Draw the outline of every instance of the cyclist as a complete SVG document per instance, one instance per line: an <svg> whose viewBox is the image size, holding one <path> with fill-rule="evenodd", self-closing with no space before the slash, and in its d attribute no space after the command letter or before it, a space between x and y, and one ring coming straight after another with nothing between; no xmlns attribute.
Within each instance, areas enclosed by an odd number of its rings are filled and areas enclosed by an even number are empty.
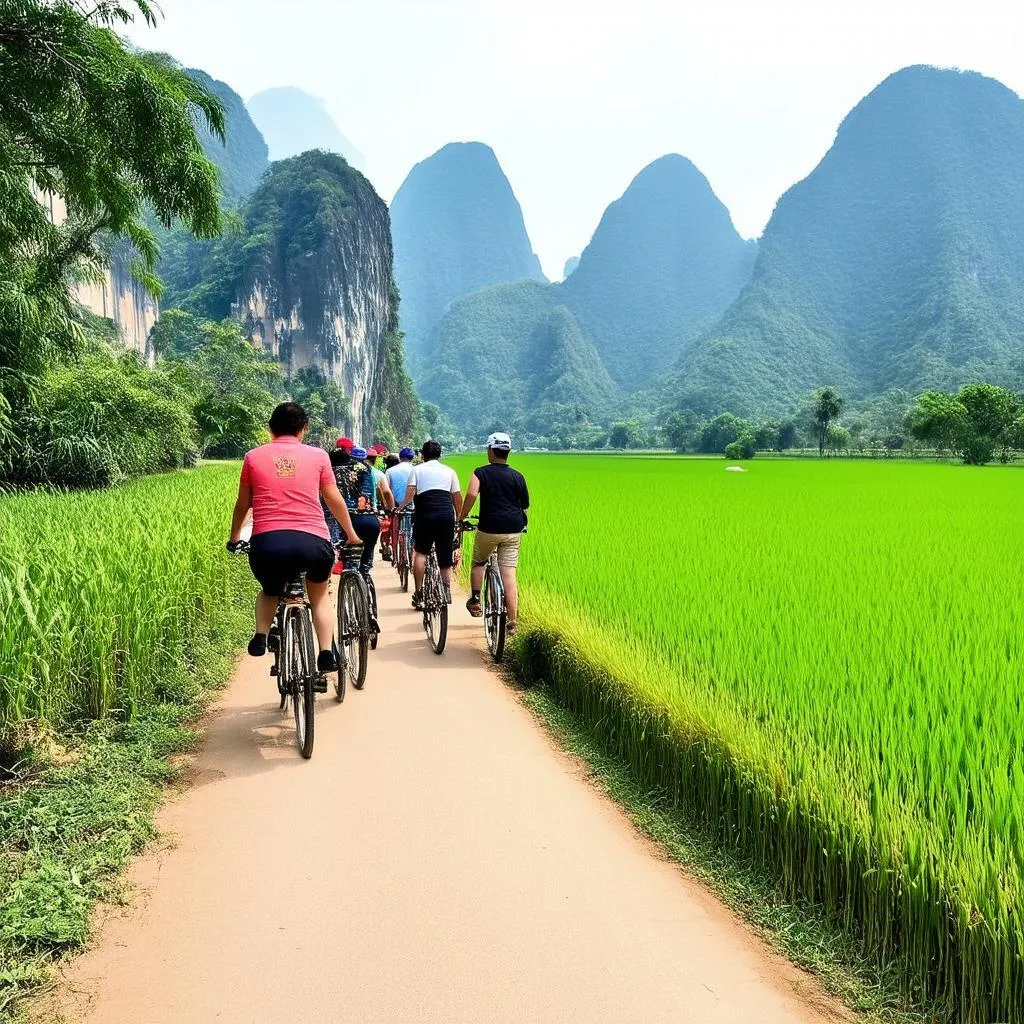
<svg viewBox="0 0 1024 1024"><path fill-rule="evenodd" d="M367 450L355 445L350 451L348 461L334 467L334 475L351 516L353 527L364 545L360 567L362 573L367 576L373 568L374 551L380 532L380 524L377 514L380 502L389 510L394 507L394 500L383 474L376 473L367 461Z"/></svg>
<svg viewBox="0 0 1024 1024"><path fill-rule="evenodd" d="M389 466L385 474L395 500L396 506L401 504L404 499L408 481L413 469L412 461L415 454L411 447L403 447L399 451L394 464ZM392 516L391 548L393 553L398 553L399 532L403 527L403 520L397 516Z"/></svg>
<svg viewBox="0 0 1024 1024"><path fill-rule="evenodd" d="M248 452L244 459L227 548L236 551L250 508L253 520L249 556L250 567L262 589L256 600L256 630L248 645L249 654L258 658L267 652L267 637L279 599L289 581L305 571L306 587L319 644L318 669L321 673L338 670L333 647L333 610L328 596L329 582L335 555L320 503L321 496L336 518L349 543L360 543L345 502L337 487L326 452L302 443L308 424L308 415L301 405L288 401L275 407L269 422L272 441Z"/></svg>
<svg viewBox="0 0 1024 1024"><path fill-rule="evenodd" d="M415 501L413 521L413 538L414 550L413 569L415 584L412 605L418 610L422 608L422 589L427 557L434 546L447 598L450 602L450 589L454 559L454 540L456 513L462 503L459 480L454 470L440 462L442 448L436 440L427 440L421 450L422 462L414 467L408 479L400 512Z"/></svg>
<svg viewBox="0 0 1024 1024"><path fill-rule="evenodd" d="M390 487L386 480L386 475L379 465L387 451L386 446L378 444L370 447L367 451L366 462L371 468L377 490L375 493L383 494L382 487L390 491ZM388 562L392 560L390 543L391 531L391 517L387 516L383 521L379 521L379 531L382 560ZM394 503L392 499L392 506L384 505L385 509L392 511ZM379 503L376 507L379 511Z"/></svg>
<svg viewBox="0 0 1024 1024"><path fill-rule="evenodd" d="M507 465L512 446L508 433L491 433L486 442L488 465L476 469L472 475L461 511L461 519L467 519L479 495L480 503L479 527L474 540L471 575L471 594L466 607L474 617L482 616L481 591L486 563L491 554L496 551L504 590L509 635L514 633L517 625L518 597L516 574L522 534L526 528L529 493L524 475Z"/></svg>

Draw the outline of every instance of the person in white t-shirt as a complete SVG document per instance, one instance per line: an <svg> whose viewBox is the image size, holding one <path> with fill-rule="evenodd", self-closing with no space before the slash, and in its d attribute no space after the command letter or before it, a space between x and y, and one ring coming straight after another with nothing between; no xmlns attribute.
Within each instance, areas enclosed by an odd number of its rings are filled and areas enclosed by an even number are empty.
<svg viewBox="0 0 1024 1024"><path fill-rule="evenodd" d="M456 510L461 508L462 498L458 477L454 470L440 462L441 446L437 441L431 440L424 444L421 453L423 461L415 467L409 477L400 509L404 509L415 501L413 520L413 537L414 553L413 567L415 590L412 599L413 608L422 608L422 589L427 557L432 547L436 550L437 559L449 603L454 557L454 543L456 519Z"/></svg>

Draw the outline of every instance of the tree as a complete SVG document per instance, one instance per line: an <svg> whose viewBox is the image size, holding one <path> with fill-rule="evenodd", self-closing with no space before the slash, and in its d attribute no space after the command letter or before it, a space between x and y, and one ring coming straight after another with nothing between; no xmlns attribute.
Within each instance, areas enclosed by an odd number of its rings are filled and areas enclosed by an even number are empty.
<svg viewBox="0 0 1024 1024"><path fill-rule="evenodd" d="M742 431L753 433L753 425L746 420L738 418L731 413L724 413L702 424L697 437L697 449L703 453L722 453L727 445L737 440Z"/></svg>
<svg viewBox="0 0 1024 1024"><path fill-rule="evenodd" d="M621 450L631 447L631 437L629 425L623 422L619 422L612 425L609 435L609 446Z"/></svg>
<svg viewBox="0 0 1024 1024"><path fill-rule="evenodd" d="M228 320L218 324L180 311L168 311L158 322L159 348L166 358L166 365L192 397L192 413L198 428L203 453L210 457L238 457L265 439L266 426L274 406L284 393L280 366L273 357L247 341L236 321ZM322 423L323 399L318 397L310 413Z"/></svg>
<svg viewBox="0 0 1024 1024"><path fill-rule="evenodd" d="M81 324L70 290L77 281L99 275L113 239L122 236L131 242L135 272L152 292L160 288L153 274L157 253L152 233L142 225L143 209L148 205L164 225L179 218L195 235L212 236L222 229L216 167L204 156L193 118L197 109L214 133L224 137L221 105L165 56L131 50L112 32L112 25L131 22L137 14L154 24L156 7L145 0L97 0L92 5L65 0L7 0L0 7L0 283L0 454L0 472L8 472L23 452L33 387L51 359L72 354L82 346ZM51 215L50 199L66 208L66 219Z"/></svg>
<svg viewBox="0 0 1024 1024"><path fill-rule="evenodd" d="M919 395L906 420L913 436L931 443L938 448L956 451L967 464L982 465L990 461L998 450L1003 461L1009 459L1009 451L1020 439L1017 423L1021 415L1021 402L1013 393L992 384L980 382L965 385L955 397L940 391L927 391Z"/></svg>
<svg viewBox="0 0 1024 1024"><path fill-rule="evenodd" d="M967 425L967 410L959 400L953 396L937 390L929 390L920 394L906 418L907 425L912 436L919 440L926 441L939 450L958 450Z"/></svg>
<svg viewBox="0 0 1024 1024"><path fill-rule="evenodd" d="M797 424L791 419L780 424L778 431L777 451L785 451L795 447L798 439L798 431Z"/></svg>
<svg viewBox="0 0 1024 1024"><path fill-rule="evenodd" d="M828 449L833 451L842 450L849 450L851 441L851 432L846 428L832 423L827 429L826 434L826 445Z"/></svg>
<svg viewBox="0 0 1024 1024"><path fill-rule="evenodd" d="M765 451L777 449L779 444L780 423L774 421L770 421L765 423L758 425L754 431L754 442L757 450Z"/></svg>
<svg viewBox="0 0 1024 1024"><path fill-rule="evenodd" d="M815 392L812 404L812 414L818 430L819 455L823 457L827 446L827 432L830 424L839 417L843 409L844 401L834 387L824 387Z"/></svg>
<svg viewBox="0 0 1024 1024"><path fill-rule="evenodd" d="M663 427L663 431L667 445L678 452L683 452L694 445L700 421L696 413L691 410L687 409L674 412L667 417Z"/></svg>

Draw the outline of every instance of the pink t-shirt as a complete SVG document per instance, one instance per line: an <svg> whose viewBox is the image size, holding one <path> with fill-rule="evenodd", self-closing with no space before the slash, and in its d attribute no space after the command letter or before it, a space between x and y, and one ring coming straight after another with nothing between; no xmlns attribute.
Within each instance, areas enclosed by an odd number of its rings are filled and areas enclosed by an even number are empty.
<svg viewBox="0 0 1024 1024"><path fill-rule="evenodd" d="M321 486L333 483L334 479L328 455L323 450L301 443L296 437L280 437L247 453L243 462L241 481L252 488L253 536L275 530L291 530L307 532L330 540L330 535L319 498Z"/></svg>

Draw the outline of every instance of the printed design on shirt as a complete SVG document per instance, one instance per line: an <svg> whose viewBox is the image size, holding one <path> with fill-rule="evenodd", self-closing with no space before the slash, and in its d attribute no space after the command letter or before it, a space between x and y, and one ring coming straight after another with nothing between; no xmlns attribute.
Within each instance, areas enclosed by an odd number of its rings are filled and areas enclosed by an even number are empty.
<svg viewBox="0 0 1024 1024"><path fill-rule="evenodd" d="M374 512L374 493L375 483L369 467L364 463L351 463L333 468L335 479L350 511L363 512Z"/></svg>
<svg viewBox="0 0 1024 1024"><path fill-rule="evenodd" d="M283 457L275 456L274 461L276 468L276 474L279 478L292 477L296 477L297 467L297 459L293 457Z"/></svg>

